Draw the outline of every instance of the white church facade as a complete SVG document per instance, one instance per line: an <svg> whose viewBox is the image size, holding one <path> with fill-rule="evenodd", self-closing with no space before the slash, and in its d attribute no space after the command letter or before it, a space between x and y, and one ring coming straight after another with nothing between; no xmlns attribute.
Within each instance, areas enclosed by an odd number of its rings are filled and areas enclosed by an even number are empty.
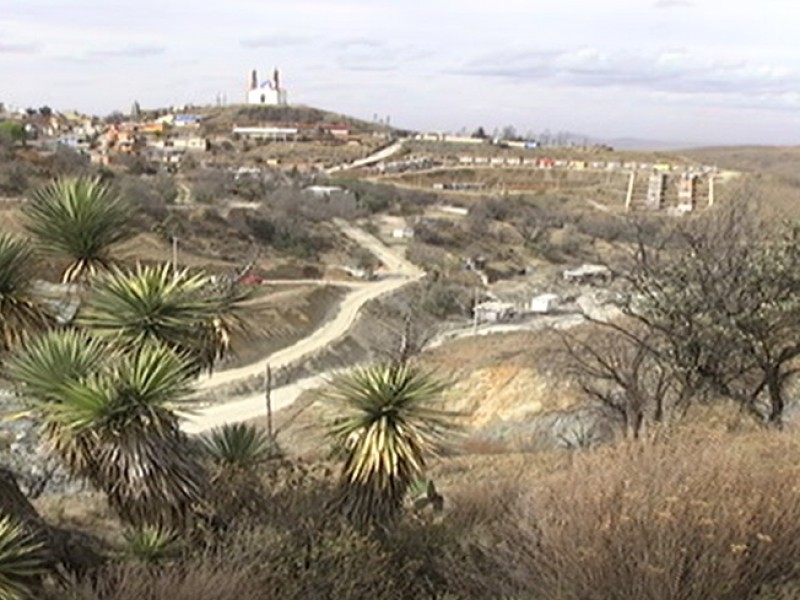
<svg viewBox="0 0 800 600"><path fill-rule="evenodd" d="M253 70L251 74L249 86L247 94L247 104L254 105L272 105L283 106L288 104L288 95L287 90L280 85L279 71L275 68L272 78L263 82L259 82L257 71Z"/></svg>

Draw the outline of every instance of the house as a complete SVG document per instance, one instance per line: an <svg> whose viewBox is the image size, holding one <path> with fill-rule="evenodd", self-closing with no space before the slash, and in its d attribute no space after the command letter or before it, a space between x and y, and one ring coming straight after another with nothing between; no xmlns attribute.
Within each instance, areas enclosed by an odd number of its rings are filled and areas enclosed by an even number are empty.
<svg viewBox="0 0 800 600"><path fill-rule="evenodd" d="M201 120L200 116L192 114L179 114L174 115L173 122L174 127L189 127L198 126Z"/></svg>
<svg viewBox="0 0 800 600"><path fill-rule="evenodd" d="M303 190L318 198L324 198L329 197L333 194L340 193L344 192L344 189L338 186L330 186L312 185L305 188Z"/></svg>
<svg viewBox="0 0 800 600"><path fill-rule="evenodd" d="M199 151L203 152L208 150L210 146L208 139L197 136L190 137L180 137L169 140L174 148L177 149L191 151Z"/></svg>
<svg viewBox="0 0 800 600"><path fill-rule="evenodd" d="M280 127L274 126L252 127L234 126L232 130L233 134L242 136L251 139L261 139L286 140L292 137L296 137L299 131L297 127Z"/></svg>
<svg viewBox="0 0 800 600"><path fill-rule="evenodd" d="M584 284L582 283L608 282L612 277L612 273L610 269L603 265L585 264L577 268L564 271L563 276L564 280L573 283Z"/></svg>
<svg viewBox="0 0 800 600"><path fill-rule="evenodd" d="M514 316L515 312L515 308L514 304L506 302L492 300L476 304L474 308L474 317L477 322L497 322L506 320Z"/></svg>
<svg viewBox="0 0 800 600"><path fill-rule="evenodd" d="M414 237L414 232L413 228L406 227L404 228L396 228L392 230L392 237L396 239L410 239Z"/></svg>
<svg viewBox="0 0 800 600"><path fill-rule="evenodd" d="M558 295L550 293L546 293L533 297L530 301L529 308L530 312L544 314L552 312L560 304L560 299Z"/></svg>

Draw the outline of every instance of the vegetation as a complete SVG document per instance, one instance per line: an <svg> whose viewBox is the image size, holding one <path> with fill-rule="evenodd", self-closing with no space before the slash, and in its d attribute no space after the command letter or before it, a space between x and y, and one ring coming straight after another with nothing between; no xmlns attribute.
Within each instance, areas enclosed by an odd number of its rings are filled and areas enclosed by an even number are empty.
<svg viewBox="0 0 800 600"><path fill-rule="evenodd" d="M629 230L616 222L593 223L634 253L619 271L622 317L566 336L573 372L587 396L609 408L632 435L600 448L571 449L567 458L530 453L522 471L507 469L502 456L492 456L491 480L439 483L457 467L438 460L453 440L455 415L439 408L449 384L410 359L410 323L398 359L334 376L322 398L334 413L329 426L330 457L308 464L279 453L275 440L249 424L225 426L195 441L181 433L175 407L188 396L197 371L211 368L227 351L230 332L241 325L245 295L236 286L170 265L121 268L110 250L119 239L105 233L118 216L101 215L86 197L112 193L93 180L75 180L41 196L42 227L36 240L48 252L67 252L57 225L76 233L84 223L97 243L87 252L73 252L64 280L81 282L82 307L74 324L58 328L31 295L32 248L16 238L0 237L0 300L6 369L41 428L44 443L71 471L102 492L127 531L83 570L58 578L45 558L52 545L34 510L19 521L0 520L0 598L72 598L77 600L278 598L477 599L758 599L782 587L796 598L800 547L797 442L791 434L765 427L755 432L699 430L679 418L721 398L735 403L763 422L781 424L796 371L800 234L790 225L773 231L740 203L668 227L645 225ZM458 225L422 229L432 247L460 243L460 235L520 241L538 254L555 241L550 228L585 235L579 218L563 223L542 207L521 210L487 200ZM267 235L274 218L321 225L329 215L367 210L364 201L291 206L294 195L279 195L256 216ZM468 286L434 279L425 283L422 305L445 316L468 308ZM0 508L9 513L11 486L0 482ZM434 254L446 271L446 250Z"/></svg>
<svg viewBox="0 0 800 600"><path fill-rule="evenodd" d="M451 416L436 408L434 402L446 389L444 384L417 367L401 363L390 363L357 369L352 373L334 377L326 396L339 407L338 415L330 430L336 450L343 456L341 497L339 501L343 512L359 527L386 527L396 518L410 486L423 475L427 458L440 450L444 435L452 427Z"/></svg>
<svg viewBox="0 0 800 600"><path fill-rule="evenodd" d="M44 545L41 541L37 541L22 525L13 521L7 514L0 519L0 600L26 600L36 597L34 591L39 589L41 581L47 570L47 562L44 552Z"/></svg>
<svg viewBox="0 0 800 600"><path fill-rule="evenodd" d="M48 311L33 292L33 277L35 273L35 259L33 247L25 240L6 234L0 234L0 351L5 352L32 334L43 331L51 324L52 318Z"/></svg>
<svg viewBox="0 0 800 600"><path fill-rule="evenodd" d="M621 306L627 318L608 323L595 323L601 334L582 339L567 334L567 346L573 356L575 368L589 394L619 413L635 434L647 419L658 421L685 412L689 404L722 397L733 401L758 419L780 427L784 415L788 389L797 372L795 360L800 354L797 342L800 307L800 233L794 225L772 226L760 219L752 204L741 198L715 210L682 223L656 237L641 235L628 264L618 269L627 295Z"/></svg>
<svg viewBox="0 0 800 600"><path fill-rule="evenodd" d="M130 208L106 185L97 179L83 177L59 179L35 191L23 209L27 218L26 229L36 240L44 252L56 256L67 256L70 262L63 274L63 282L79 281L101 269L108 269L113 262L109 252L112 246L126 239L132 234L129 225Z"/></svg>
<svg viewBox="0 0 800 600"><path fill-rule="evenodd" d="M243 325L242 303L248 296L247 290L234 285L219 284L209 275L202 273L192 273L185 269L177 271L169 264L151 267L138 265L132 272L116 268L92 280L92 292L78 318L78 323L119 348L136 348L154 340L189 358L196 369L211 369L214 363L230 350L230 333Z"/></svg>
<svg viewBox="0 0 800 600"><path fill-rule="evenodd" d="M87 478L97 488L105 492L111 506L122 519L135 525L183 525L201 502L204 495L205 474L196 459L189 454L175 414L169 407L188 393L193 376L192 363L162 345L143 344L124 353L105 346L81 332L64 331L52 333L29 344L10 359L9 371L28 396L42 426L45 439L74 475Z"/></svg>

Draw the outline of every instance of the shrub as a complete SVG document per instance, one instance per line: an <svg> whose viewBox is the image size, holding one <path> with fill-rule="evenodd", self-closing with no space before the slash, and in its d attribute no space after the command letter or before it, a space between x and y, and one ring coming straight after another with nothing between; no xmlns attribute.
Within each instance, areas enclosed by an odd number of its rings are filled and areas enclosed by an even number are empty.
<svg viewBox="0 0 800 600"><path fill-rule="evenodd" d="M762 585L797 575L800 546L800 490L796 483L800 468L795 464L796 444L784 435L761 435L712 441L699 436L654 443L628 443L576 456L571 469L548 476L518 502L502 527L507 544L505 553L506 575L533 597L582 600L639 600L696 599L735 600L752 597Z"/></svg>

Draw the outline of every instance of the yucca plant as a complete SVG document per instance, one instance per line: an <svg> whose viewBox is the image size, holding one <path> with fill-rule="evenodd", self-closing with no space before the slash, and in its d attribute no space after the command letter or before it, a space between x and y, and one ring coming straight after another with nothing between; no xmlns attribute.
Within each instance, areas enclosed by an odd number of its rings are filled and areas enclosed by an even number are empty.
<svg viewBox="0 0 800 600"><path fill-rule="evenodd" d="M94 486L105 492L112 508L125 520L135 525L154 524L183 524L186 518L201 502L206 481L205 472L191 454L171 404L189 394L193 374L191 362L163 345L150 343L128 352L102 352L104 345L84 334L64 331L39 339L11 359L9 370L42 422L44 439L55 451L74 475L86 477ZM85 351L76 350L78 340L86 340ZM53 367L64 363L63 374Z"/></svg>
<svg viewBox="0 0 800 600"><path fill-rule="evenodd" d="M200 442L204 454L218 468L229 471L236 470L241 471L250 469L270 458L272 447L272 442L263 430L249 424L237 423L233 424L226 424L213 430L202 438Z"/></svg>
<svg viewBox="0 0 800 600"><path fill-rule="evenodd" d="M49 254L68 257L71 261L63 275L63 282L79 281L87 275L109 267L113 261L110 253L113 246L134 235L128 224L131 212L129 205L107 185L101 182L99 178L79 177L58 179L35 191L23 206L27 231L33 235L42 249Z"/></svg>
<svg viewBox="0 0 800 600"><path fill-rule="evenodd" d="M217 515L223 519L241 518L250 514L261 515L266 501L263 474L258 467L264 464L272 455L272 442L263 431L250 424L226 424L208 433L199 439L199 447L209 466L211 486L209 499L213 504Z"/></svg>
<svg viewBox="0 0 800 600"><path fill-rule="evenodd" d="M155 564L173 556L177 553L180 545L180 537L176 531L165 527L153 526L145 526L129 530L124 535L124 554L132 559L148 564Z"/></svg>
<svg viewBox="0 0 800 600"><path fill-rule="evenodd" d="M94 280L92 292L78 317L78 322L119 347L134 348L150 341L157 341L191 358L198 369L208 369L229 350L231 331L243 324L242 303L249 295L245 290L217 287L210 276L185 270L175 272L170 265L152 266L138 266L132 271L114 269Z"/></svg>
<svg viewBox="0 0 800 600"><path fill-rule="evenodd" d="M114 360L113 352L101 341L80 330L53 330L31 341L10 355L6 365L6 373L16 384L24 399L34 412L50 412L53 404L61 403L64 392L70 384L84 380ZM73 434L63 423L51 419L41 421L43 439L50 449L62 459L74 475L84 475L88 469L87 461L92 457L92 449L84 438Z"/></svg>
<svg viewBox="0 0 800 600"><path fill-rule="evenodd" d="M43 543L37 540L20 524L14 521L9 516L5 516L0 519L0 600L26 600L35 598L35 591L41 578L46 574L48 566Z"/></svg>
<svg viewBox="0 0 800 600"><path fill-rule="evenodd" d="M33 291L33 277L36 271L36 262L34 250L28 241L3 232L0 236L0 351L6 351L31 334L42 331L52 324L52 316Z"/></svg>
<svg viewBox="0 0 800 600"><path fill-rule="evenodd" d="M385 528L389 526L400 510L409 487L424 474L427 459L437 453L447 433L452 430L454 414L439 409L434 405L446 388L446 384L416 366L394 362L360 368L333 378L324 395L335 404L338 416L331 424L329 432L336 450L343 457L340 508L357 526Z"/></svg>

